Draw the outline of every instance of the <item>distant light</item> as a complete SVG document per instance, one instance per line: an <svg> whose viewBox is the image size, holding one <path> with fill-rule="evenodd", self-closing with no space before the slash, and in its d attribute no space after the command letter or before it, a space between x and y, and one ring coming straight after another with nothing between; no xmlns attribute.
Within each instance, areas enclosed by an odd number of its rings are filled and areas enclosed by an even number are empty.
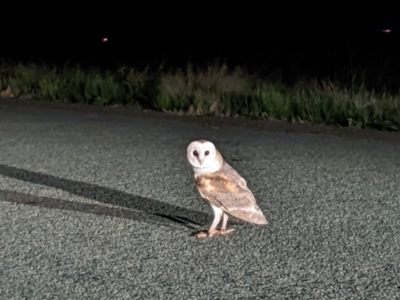
<svg viewBox="0 0 400 300"><path fill-rule="evenodd" d="M385 33L389 33L393 30L389 29L384 29L383 32Z"/></svg>
<svg viewBox="0 0 400 300"><path fill-rule="evenodd" d="M102 39L103 44L104 43L108 42L108 37L107 39L106 37Z"/></svg>

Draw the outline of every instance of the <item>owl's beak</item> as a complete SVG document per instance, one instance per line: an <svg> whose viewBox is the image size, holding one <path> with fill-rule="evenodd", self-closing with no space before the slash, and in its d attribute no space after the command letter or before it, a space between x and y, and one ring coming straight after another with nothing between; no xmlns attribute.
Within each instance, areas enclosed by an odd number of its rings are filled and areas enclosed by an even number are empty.
<svg viewBox="0 0 400 300"><path fill-rule="evenodd" d="M204 158L202 159L199 158L198 160L201 166L203 164L204 160Z"/></svg>

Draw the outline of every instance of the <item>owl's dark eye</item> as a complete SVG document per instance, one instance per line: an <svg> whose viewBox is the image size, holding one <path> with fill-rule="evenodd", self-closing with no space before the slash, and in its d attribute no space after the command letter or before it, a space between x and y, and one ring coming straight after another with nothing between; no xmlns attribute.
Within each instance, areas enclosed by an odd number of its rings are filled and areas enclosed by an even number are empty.
<svg viewBox="0 0 400 300"><path fill-rule="evenodd" d="M205 154L206 156L209 155L209 151L205 151Z"/></svg>
<svg viewBox="0 0 400 300"><path fill-rule="evenodd" d="M193 155L197 157L198 156L198 152L195 150L194 152L193 150Z"/></svg>

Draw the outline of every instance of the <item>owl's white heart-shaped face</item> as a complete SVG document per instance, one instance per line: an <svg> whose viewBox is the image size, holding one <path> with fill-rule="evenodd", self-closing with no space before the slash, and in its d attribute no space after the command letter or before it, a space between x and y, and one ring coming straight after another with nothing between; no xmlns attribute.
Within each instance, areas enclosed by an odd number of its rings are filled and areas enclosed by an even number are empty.
<svg viewBox="0 0 400 300"><path fill-rule="evenodd" d="M208 169L214 166L216 162L216 149L213 143L206 141L195 141L190 143L187 149L187 157L189 162L194 168L199 169Z"/></svg>

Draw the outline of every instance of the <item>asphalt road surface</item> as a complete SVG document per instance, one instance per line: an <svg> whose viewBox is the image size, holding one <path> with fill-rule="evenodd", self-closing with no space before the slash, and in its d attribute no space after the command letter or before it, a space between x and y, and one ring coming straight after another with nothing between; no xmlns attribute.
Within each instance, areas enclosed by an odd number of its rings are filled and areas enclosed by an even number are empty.
<svg viewBox="0 0 400 300"><path fill-rule="evenodd" d="M216 127L148 117L143 118L84 111L67 111L44 108L0 107L0 299L364 299L400 299L400 147L396 144L310 134L291 134L243 128ZM195 238L192 233L208 228L212 219L212 210L199 196L194 185L192 172L186 161L186 147L193 140L201 138L213 141L231 165L246 178L270 224L264 227L230 220L228 225L236 230L230 235L201 240Z"/></svg>

